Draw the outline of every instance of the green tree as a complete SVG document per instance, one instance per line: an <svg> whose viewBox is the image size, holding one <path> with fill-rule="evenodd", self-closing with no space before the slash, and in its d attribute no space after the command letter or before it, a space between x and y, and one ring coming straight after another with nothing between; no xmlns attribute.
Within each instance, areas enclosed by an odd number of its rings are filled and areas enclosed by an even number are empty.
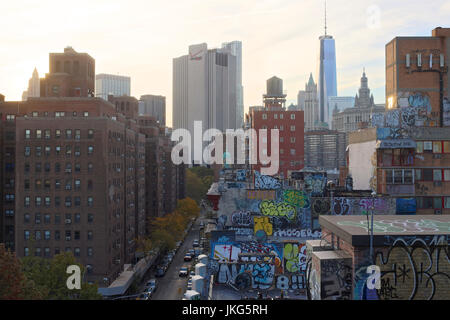
<svg viewBox="0 0 450 320"><path fill-rule="evenodd" d="M66 252L54 256L50 261L39 257L26 257L22 259L22 269L29 279L33 280L38 290L43 296L44 299L53 300L67 300L71 299L94 300L100 299L103 297L97 292L98 288L97 284L89 284L82 281L81 288L80 290L75 289L71 290L67 288L67 280L70 275L66 273L67 267L71 265L78 265L80 268L82 276L85 274L85 267L79 264L71 252Z"/></svg>

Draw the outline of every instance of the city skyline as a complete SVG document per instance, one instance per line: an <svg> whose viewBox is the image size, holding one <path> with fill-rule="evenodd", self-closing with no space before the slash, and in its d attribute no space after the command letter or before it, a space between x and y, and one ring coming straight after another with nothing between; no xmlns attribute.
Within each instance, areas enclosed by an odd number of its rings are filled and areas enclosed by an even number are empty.
<svg viewBox="0 0 450 320"><path fill-rule="evenodd" d="M0 79L0 93L5 95L8 101L19 100L35 67L42 76L48 72L48 53L70 45L80 52L87 52L96 60L98 73L125 74L132 78L131 95L137 97L146 94L166 95L168 125L172 126L172 58L184 54L186 47L193 43L207 43L211 47L220 47L223 42L242 41L243 49L243 63L244 112L248 112L248 106L261 104L266 79L275 75L283 79L288 96L287 104L296 101L297 92L302 89L311 72L315 74L318 49L318 38L323 32L323 3L316 1L297 1L269 0L260 2L218 1L206 4L199 2L199 10L186 10L196 4L173 3L133 1L125 8L124 3L110 3L106 6L104 0L89 4L90 11L84 10L87 2L73 8L70 17L58 14L60 10L55 1L46 1L38 4L18 2L0 4L0 10L9 13L2 22L9 33L4 36L4 41L9 44L8 50L0 50L0 73L9 75ZM444 26L450 17L450 4L443 1L436 1L434 8L424 7L420 1L410 1L407 8L387 1L367 2L354 1L351 5L344 5L344 0L327 1L327 19L328 31L336 40L336 53L339 96L352 96L357 92L361 70L364 66L371 76L371 86L376 103L385 103L385 77L384 60L385 44L397 36L430 35L430 30L438 26ZM264 21L274 14L282 16L283 23L275 26ZM146 6L159 8L149 12ZM52 28L52 24L63 27ZM403 15L397 15L400 8Z"/></svg>

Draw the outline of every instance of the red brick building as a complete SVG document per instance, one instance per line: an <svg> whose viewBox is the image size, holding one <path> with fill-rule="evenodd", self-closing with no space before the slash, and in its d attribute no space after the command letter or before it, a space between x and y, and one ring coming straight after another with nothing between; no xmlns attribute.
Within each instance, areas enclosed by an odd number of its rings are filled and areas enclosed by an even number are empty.
<svg viewBox="0 0 450 320"><path fill-rule="evenodd" d="M260 171L262 166L259 159L260 143L267 143L267 150L261 150L262 153L270 156L271 152L271 129L279 129L279 167L278 176L284 178L288 178L291 172L301 170L304 166L304 111L291 111L286 109L284 105L286 96L283 92L281 79L274 77L267 81L267 94L263 95L264 108L252 108L250 112L247 116L249 127L256 130L258 135L258 164L252 166L253 170ZM258 131L262 129L267 129L267 141L262 141Z"/></svg>

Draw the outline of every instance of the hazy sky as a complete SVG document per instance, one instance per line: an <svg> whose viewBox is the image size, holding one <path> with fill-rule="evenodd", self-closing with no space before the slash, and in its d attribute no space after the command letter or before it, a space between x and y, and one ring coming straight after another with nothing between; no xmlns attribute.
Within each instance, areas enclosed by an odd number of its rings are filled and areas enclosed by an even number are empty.
<svg viewBox="0 0 450 320"><path fill-rule="evenodd" d="M172 117L172 59L188 53L188 45L206 42L209 48L220 47L223 42L238 40L243 41L243 78L245 111L251 105L260 105L265 88L265 81L274 75L283 79L289 102L295 102L298 90L303 89L311 71L316 82L317 59L319 44L318 37L324 33L324 2L320 0L149 0L137 0L119 1L111 0L45 1L26 0L0 1L0 92L6 96L6 100L20 100L35 66L42 78L48 70L48 52L62 52L64 47L71 46L79 52L86 52L96 59L96 73L110 73L131 76L131 95L155 94L167 96L167 119L170 126ZM355 96L364 66L377 103L384 103L385 60L384 56L385 44L397 36L431 35L431 30L437 26L450 27L450 0L372 0L329 0L327 4L328 18L328 34L333 35L336 41L338 95Z"/></svg>

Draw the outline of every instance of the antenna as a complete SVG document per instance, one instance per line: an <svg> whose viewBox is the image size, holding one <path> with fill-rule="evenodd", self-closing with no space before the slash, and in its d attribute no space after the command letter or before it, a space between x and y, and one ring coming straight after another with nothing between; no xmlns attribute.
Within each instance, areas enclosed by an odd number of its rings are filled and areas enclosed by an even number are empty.
<svg viewBox="0 0 450 320"><path fill-rule="evenodd" d="M327 19L326 10L326 0L325 1L325 37L327 34L327 20L326 17Z"/></svg>

